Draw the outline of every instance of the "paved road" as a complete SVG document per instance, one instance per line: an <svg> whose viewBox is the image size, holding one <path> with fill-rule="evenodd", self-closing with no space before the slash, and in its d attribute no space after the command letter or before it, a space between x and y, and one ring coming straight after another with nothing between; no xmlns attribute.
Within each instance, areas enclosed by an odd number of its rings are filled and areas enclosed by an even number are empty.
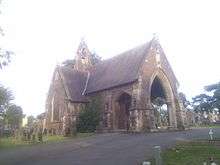
<svg viewBox="0 0 220 165"><path fill-rule="evenodd" d="M152 148L156 145L160 145L164 149L171 146L175 145L176 141L181 140L188 140L198 138L206 138L208 133L208 129L203 128L201 129L193 129L188 131L174 132L159 133L137 134L111 133L104 134L100 134L85 138L81 139L70 140L63 142L54 144L38 145L30 147L24 147L11 150L0 151L0 165L136 165L140 164L143 160L152 157ZM220 136L220 129L214 129L215 133Z"/></svg>

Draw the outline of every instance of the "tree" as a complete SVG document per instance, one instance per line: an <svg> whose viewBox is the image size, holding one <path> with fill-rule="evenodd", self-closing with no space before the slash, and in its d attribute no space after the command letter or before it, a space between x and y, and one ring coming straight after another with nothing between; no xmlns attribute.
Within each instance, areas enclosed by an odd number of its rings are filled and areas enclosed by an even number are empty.
<svg viewBox="0 0 220 165"><path fill-rule="evenodd" d="M9 104L12 99L13 101L13 96L11 91L6 88L4 88L0 83L0 135L2 135L4 127L5 113L5 111ZM0 70L1 70L11 62L11 56L13 53L13 52L5 50L0 47ZM2 29L0 25L0 37L3 37L4 35L3 29ZM3 0L0 0L0 5L2 1ZM1 15L1 10L0 13Z"/></svg>
<svg viewBox="0 0 220 165"><path fill-rule="evenodd" d="M153 104L157 106L162 106L166 103L165 99L161 98L162 97L158 97L153 100Z"/></svg>
<svg viewBox="0 0 220 165"><path fill-rule="evenodd" d="M160 97L156 97L152 102L153 102L154 110L154 115L156 118L155 122L156 122L155 124L158 129L158 126L164 126L168 124L168 114L167 107L164 107L165 104L166 106L166 100L164 98Z"/></svg>
<svg viewBox="0 0 220 165"><path fill-rule="evenodd" d="M94 65L100 62L101 61L101 57L96 53L94 51L91 55L91 59L92 65Z"/></svg>
<svg viewBox="0 0 220 165"><path fill-rule="evenodd" d="M0 137L3 133L4 126L5 116L5 112L8 107L9 107L11 99L12 100L13 100L13 96L11 91L7 88L3 87L5 86L0 85Z"/></svg>
<svg viewBox="0 0 220 165"><path fill-rule="evenodd" d="M29 128L33 127L35 121L36 121L35 117L31 115L32 116L28 116L27 119L27 125Z"/></svg>
<svg viewBox="0 0 220 165"><path fill-rule="evenodd" d="M98 97L94 97L96 98L92 98L92 99L81 112L80 112L78 121L77 122L77 131L80 132L94 132L99 124L101 119L100 115L101 109L101 105L100 98Z"/></svg>
<svg viewBox="0 0 220 165"><path fill-rule="evenodd" d="M12 93L9 89L4 87L5 86L0 85L0 115L2 118L6 110L10 103L10 100L11 102L14 98Z"/></svg>
<svg viewBox="0 0 220 165"><path fill-rule="evenodd" d="M220 82L218 83L213 84L206 86L205 85L205 90L208 92L212 93L212 96L210 100L210 105L211 103L212 107L218 109L219 113L220 111Z"/></svg>
<svg viewBox="0 0 220 165"><path fill-rule="evenodd" d="M3 67L8 65L11 61L11 56L13 53L9 51L3 50L0 48L0 69L4 68Z"/></svg>
<svg viewBox="0 0 220 165"><path fill-rule="evenodd" d="M6 123L7 124L9 125L11 129L19 129L21 127L23 116L23 111L21 107L14 104L11 104L6 111L5 117Z"/></svg>
<svg viewBox="0 0 220 165"><path fill-rule="evenodd" d="M4 88L0 83L0 117L2 117L5 111L6 106L8 105L11 100L13 100L13 96L11 91L6 88ZM11 62L11 56L12 52L4 50L1 47L0 49L0 70L9 63ZM3 30L0 25L0 36L2 36L3 38L4 34ZM0 4L3 2L0 0ZM1 10L0 12L1 14Z"/></svg>
<svg viewBox="0 0 220 165"><path fill-rule="evenodd" d="M193 107L196 112L208 112L206 113L212 112L213 108L212 110L212 105L211 103L212 97L206 94L202 94L198 95L191 99L193 100L192 104L193 102Z"/></svg>

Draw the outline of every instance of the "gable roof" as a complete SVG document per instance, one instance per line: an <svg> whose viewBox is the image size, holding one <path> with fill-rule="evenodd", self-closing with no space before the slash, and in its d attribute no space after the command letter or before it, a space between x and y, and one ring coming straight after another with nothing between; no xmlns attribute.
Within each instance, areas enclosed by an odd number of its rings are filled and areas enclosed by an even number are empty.
<svg viewBox="0 0 220 165"><path fill-rule="evenodd" d="M141 63L144 59L147 54L148 50L150 46L150 42L144 44L121 54L112 58L105 60L94 66L94 67L91 72L90 79L89 77L88 85L86 90L86 94L87 94L107 89L136 81L138 78L138 71Z"/></svg>
<svg viewBox="0 0 220 165"><path fill-rule="evenodd" d="M68 99L74 102L87 102L85 95L108 89L119 86L127 84L134 82L138 80L138 74L140 66L148 54L148 52L153 44L152 39L151 41L142 45L125 52L106 60L102 61L91 68L89 68L89 72L81 71L68 67L59 67L59 71L61 76ZM176 79L175 74L174 77Z"/></svg>
<svg viewBox="0 0 220 165"><path fill-rule="evenodd" d="M59 67L59 72L63 81L64 86L68 99L73 102L87 102L87 101L84 95L82 95L82 94L84 90L87 78L87 73L78 71L79 70L74 70L73 68L65 67Z"/></svg>

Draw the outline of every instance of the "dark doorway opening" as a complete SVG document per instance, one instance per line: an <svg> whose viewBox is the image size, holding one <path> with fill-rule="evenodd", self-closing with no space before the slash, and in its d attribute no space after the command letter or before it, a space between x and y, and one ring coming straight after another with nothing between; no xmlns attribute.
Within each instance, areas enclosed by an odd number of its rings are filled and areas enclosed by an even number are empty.
<svg viewBox="0 0 220 165"><path fill-rule="evenodd" d="M165 99L165 93L162 85L158 77L155 77L155 78L152 84L151 89L151 101L152 101L159 97Z"/></svg>
<svg viewBox="0 0 220 165"><path fill-rule="evenodd" d="M129 128L129 112L131 104L131 96L128 94L127 93L123 93L119 98L118 101L119 105L118 116L118 129L124 129L128 130Z"/></svg>

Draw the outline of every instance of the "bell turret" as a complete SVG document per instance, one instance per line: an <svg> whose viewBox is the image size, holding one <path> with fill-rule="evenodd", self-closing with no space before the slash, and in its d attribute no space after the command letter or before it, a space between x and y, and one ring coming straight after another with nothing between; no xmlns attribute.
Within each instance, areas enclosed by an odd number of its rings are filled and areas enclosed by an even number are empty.
<svg viewBox="0 0 220 165"><path fill-rule="evenodd" d="M82 39L78 47L76 57L76 69L79 70L85 71L86 70L90 67L92 66L91 59L91 52L90 52L86 43L84 39Z"/></svg>

